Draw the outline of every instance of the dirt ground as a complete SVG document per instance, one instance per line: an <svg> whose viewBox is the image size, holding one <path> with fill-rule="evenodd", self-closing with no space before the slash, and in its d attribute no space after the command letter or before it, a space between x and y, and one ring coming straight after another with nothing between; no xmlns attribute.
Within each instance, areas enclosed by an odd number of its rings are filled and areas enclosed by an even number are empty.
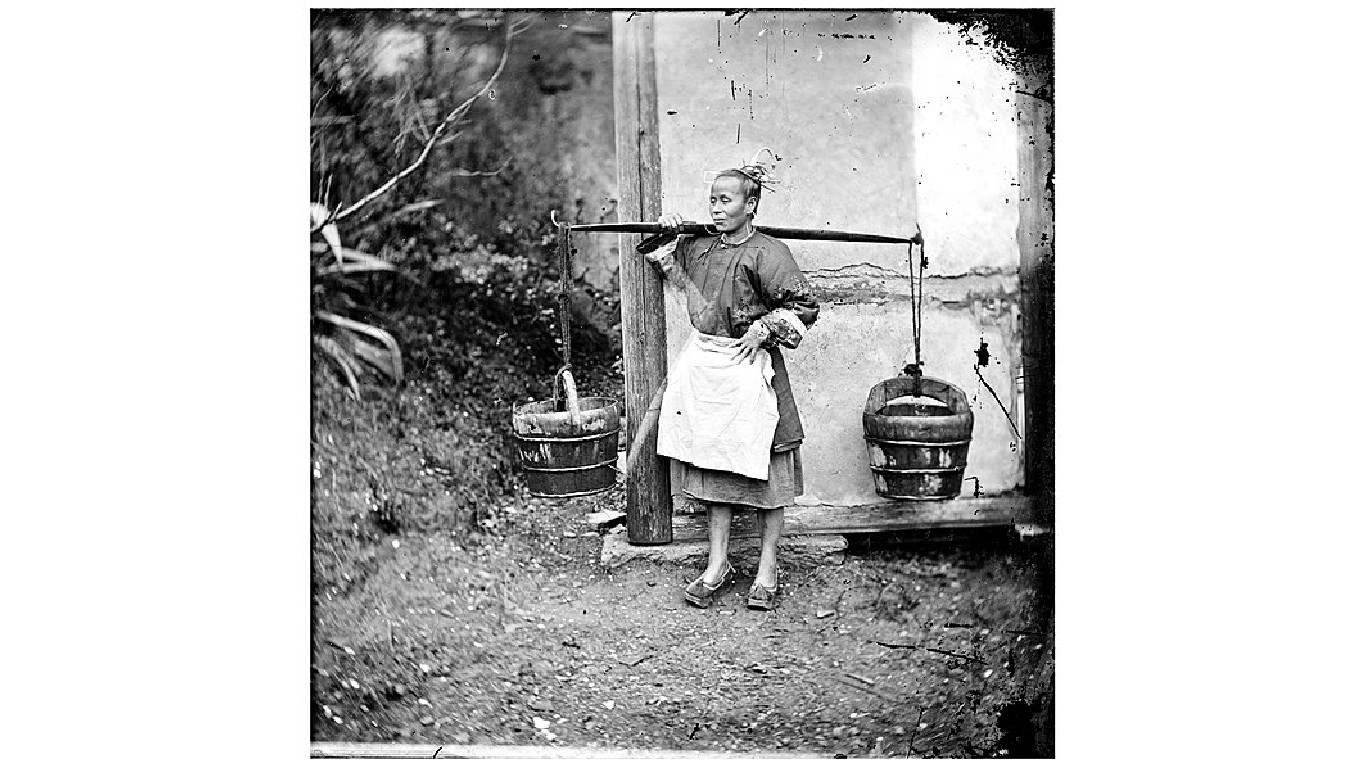
<svg viewBox="0 0 1366 768"><path fill-rule="evenodd" d="M905 541L882 535L853 540L841 563L784 561L782 604L772 613L746 610L743 599L753 576L745 573L708 611L687 606L680 593L701 565L631 561L611 571L598 563L603 540L586 515L604 507L622 508L620 492L576 500L510 499L483 520L479 537L393 534L361 554L369 569L314 589L312 739L319 741L566 746L597 748L811 753L894 757L1020 757L1052 755L1052 608L1045 545L1017 543L1005 533L959 541Z"/></svg>

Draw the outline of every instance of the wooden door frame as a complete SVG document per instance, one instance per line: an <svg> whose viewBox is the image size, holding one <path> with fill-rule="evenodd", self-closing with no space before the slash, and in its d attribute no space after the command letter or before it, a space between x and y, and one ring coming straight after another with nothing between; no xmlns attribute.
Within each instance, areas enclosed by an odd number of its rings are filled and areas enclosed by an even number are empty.
<svg viewBox="0 0 1366 768"><path fill-rule="evenodd" d="M619 244L619 279L628 446L641 446L631 472L625 479L628 541L633 544L664 544L672 541L673 510L668 459L655 453L659 401L667 373L666 323L662 281L656 270L634 251L640 236L621 234ZM661 213L661 168L654 44L654 13L614 12L612 32L619 219L654 222ZM637 432L647 431L638 444Z"/></svg>

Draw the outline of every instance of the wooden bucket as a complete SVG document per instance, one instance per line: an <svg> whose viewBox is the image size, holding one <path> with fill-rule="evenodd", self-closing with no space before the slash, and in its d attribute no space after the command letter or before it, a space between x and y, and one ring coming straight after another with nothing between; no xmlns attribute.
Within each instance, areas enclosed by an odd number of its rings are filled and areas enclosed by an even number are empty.
<svg viewBox="0 0 1366 768"><path fill-rule="evenodd" d="M906 403L891 402L914 394L913 377L898 377L883 381L870 390L863 415L864 434L877 493L886 498L928 500L952 499L959 495L966 465L973 424L973 415L967 395L953 384L927 377L920 377L922 397Z"/></svg>
<svg viewBox="0 0 1366 768"><path fill-rule="evenodd" d="M512 409L512 420L520 458L530 493L534 496L560 498L594 494L615 486L620 411L616 400L611 398L578 398L571 373L566 369L557 374L555 399L516 406ZM559 410L558 383L562 376L565 383L567 412Z"/></svg>

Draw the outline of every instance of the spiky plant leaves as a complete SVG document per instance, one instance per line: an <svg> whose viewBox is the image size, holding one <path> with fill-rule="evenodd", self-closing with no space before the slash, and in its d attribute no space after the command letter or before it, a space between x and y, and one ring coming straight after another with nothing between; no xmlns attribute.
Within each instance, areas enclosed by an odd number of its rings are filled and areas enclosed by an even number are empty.
<svg viewBox="0 0 1366 768"><path fill-rule="evenodd" d="M344 376L349 389L355 399L359 400L361 396L359 383L356 374L357 363L356 358L339 344L337 340L327 335L315 334L313 340L315 345L327 358L331 360Z"/></svg>
<svg viewBox="0 0 1366 768"><path fill-rule="evenodd" d="M396 267L390 262L354 249L342 248L340 252L340 262L322 267L318 270L322 274L346 273L344 274L387 271L391 272L396 271Z"/></svg>
<svg viewBox="0 0 1366 768"><path fill-rule="evenodd" d="M401 351L395 338L388 332L374 326L352 320L330 312L315 311L316 318L339 329L367 336L379 342L388 351L389 361L387 366L376 366L396 381L402 381L403 373ZM354 344L350 352L355 355Z"/></svg>
<svg viewBox="0 0 1366 768"><path fill-rule="evenodd" d="M396 271L392 263L357 250L342 248L336 224L328 224L319 230L326 243L313 243L311 249L314 255L332 254L334 262L323 266L314 261L313 280L314 345L341 371L353 396L360 399L359 375L363 363L399 382L403 379L402 355L396 338L380 328L345 317L337 312L355 310L359 304L349 293L361 290L361 286L350 276L367 273ZM319 227L331 214L324 205L313 203L310 209L313 227Z"/></svg>
<svg viewBox="0 0 1366 768"><path fill-rule="evenodd" d="M330 223L321 228L321 234L336 258L338 263L342 263L342 248L339 233L335 223ZM315 227L322 222L327 220L331 213L325 206L317 203L310 203L312 226Z"/></svg>
<svg viewBox="0 0 1366 768"><path fill-rule="evenodd" d="M393 351L357 338L352 343L352 350L358 359L400 381L402 373L401 366L401 360L395 359Z"/></svg>

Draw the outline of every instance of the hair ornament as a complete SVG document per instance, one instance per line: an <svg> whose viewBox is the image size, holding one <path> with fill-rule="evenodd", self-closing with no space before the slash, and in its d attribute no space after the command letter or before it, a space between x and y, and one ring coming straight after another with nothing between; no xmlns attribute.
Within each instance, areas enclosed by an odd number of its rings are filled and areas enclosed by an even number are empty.
<svg viewBox="0 0 1366 768"><path fill-rule="evenodd" d="M779 158L769 147L763 147L754 155L749 164L741 166L738 170L753 181L763 189L771 191L779 180L772 172ZM766 152L772 160L765 163L762 157Z"/></svg>

